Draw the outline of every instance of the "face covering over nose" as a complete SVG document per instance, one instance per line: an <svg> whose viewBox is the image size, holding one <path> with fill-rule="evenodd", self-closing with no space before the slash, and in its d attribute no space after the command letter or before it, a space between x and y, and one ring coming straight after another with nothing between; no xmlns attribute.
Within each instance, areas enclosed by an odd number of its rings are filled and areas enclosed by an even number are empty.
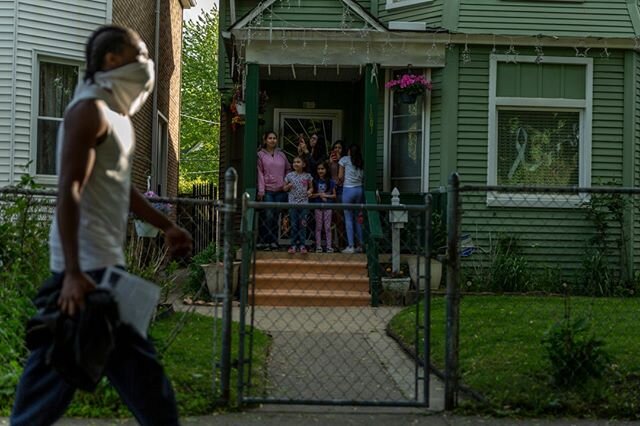
<svg viewBox="0 0 640 426"><path fill-rule="evenodd" d="M153 89L154 83L154 64L152 60L141 57L139 57L138 61L107 71L96 72L93 79L96 85L104 89L109 95L106 101L111 108L119 113L131 116L138 112L141 108Z"/></svg>

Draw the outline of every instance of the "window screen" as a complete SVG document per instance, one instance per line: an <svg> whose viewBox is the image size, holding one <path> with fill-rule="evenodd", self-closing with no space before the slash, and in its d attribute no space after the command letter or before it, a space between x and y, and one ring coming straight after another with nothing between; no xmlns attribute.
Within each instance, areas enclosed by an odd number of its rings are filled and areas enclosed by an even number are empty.
<svg viewBox="0 0 640 426"><path fill-rule="evenodd" d="M78 66L40 61L38 110L37 127L37 146L36 173L43 175L54 175L56 171L56 142L57 132L67 105L71 100L78 81Z"/></svg>
<svg viewBox="0 0 640 426"><path fill-rule="evenodd" d="M498 109L498 185L555 185L568 186L579 185L580 112L576 111L547 111Z"/></svg>

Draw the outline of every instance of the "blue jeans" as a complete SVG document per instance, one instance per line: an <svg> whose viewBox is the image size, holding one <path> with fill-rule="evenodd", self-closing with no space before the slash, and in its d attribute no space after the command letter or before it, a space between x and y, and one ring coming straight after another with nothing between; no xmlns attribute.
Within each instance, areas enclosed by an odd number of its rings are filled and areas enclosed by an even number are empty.
<svg viewBox="0 0 640 426"><path fill-rule="evenodd" d="M344 212L347 237L349 247L354 247L354 225L359 244L363 246L363 233L361 224L354 218L354 211L350 210L345 210ZM364 193L362 185L357 187L343 187L342 202L346 204L359 204L363 202L364 198Z"/></svg>
<svg viewBox="0 0 640 426"><path fill-rule="evenodd" d="M289 215L291 227L291 246L303 246L306 244L307 230L307 226L308 210L304 209L289 209Z"/></svg>
<svg viewBox="0 0 640 426"><path fill-rule="evenodd" d="M282 209L275 209L271 208L264 210L264 216L263 225L261 233L261 239L264 244L278 243L278 231L279 227L278 218ZM264 202L273 202L286 203L288 200L288 194L283 191L274 192L270 191L265 191Z"/></svg>
<svg viewBox="0 0 640 426"><path fill-rule="evenodd" d="M161 365L156 358L156 354L153 344L126 326L117 331L117 342L106 366L105 375L141 425L179 425L178 416L174 393ZM52 368L46 363L46 353L49 348L43 345L30 353L17 389L13 408L9 423L14 426L28 425L32 426L53 424L62 416L72 399L76 389L70 385ZM99 282L105 270L100 270L88 273L94 281ZM61 285L63 274L54 274L50 280L55 280Z"/></svg>

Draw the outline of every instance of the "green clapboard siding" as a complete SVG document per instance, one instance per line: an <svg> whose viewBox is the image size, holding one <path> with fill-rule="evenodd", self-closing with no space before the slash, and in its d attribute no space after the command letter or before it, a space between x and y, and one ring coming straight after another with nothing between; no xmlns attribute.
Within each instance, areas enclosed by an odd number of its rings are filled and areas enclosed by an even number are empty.
<svg viewBox="0 0 640 426"><path fill-rule="evenodd" d="M461 0L458 30L462 32L490 34L531 35L543 34L547 35L584 37L611 36L633 36L634 32L627 5L627 0L586 0L582 2L558 2L499 0Z"/></svg>
<svg viewBox="0 0 640 426"><path fill-rule="evenodd" d="M442 68L432 69L431 114L431 119L429 157L429 188L431 192L441 186L446 186L446 182L442 182L440 178L441 168L441 164L442 124L442 100L443 92L442 85L444 69Z"/></svg>
<svg viewBox="0 0 640 426"><path fill-rule="evenodd" d="M548 64L522 63L499 63L497 71L497 97L523 97L579 99L585 99L585 72L586 66L582 65Z"/></svg>
<svg viewBox="0 0 640 426"><path fill-rule="evenodd" d="M386 8L386 0L378 0L379 19L386 24L391 21L424 22L431 27L438 27L442 26L443 5L445 0L435 0L432 2L388 10Z"/></svg>
<svg viewBox="0 0 640 426"><path fill-rule="evenodd" d="M364 22L362 18L340 0L303 0L298 4L297 0L292 0L288 2L282 2L278 1L264 11L261 22L255 22L254 26L258 25L263 27L294 28L307 29L316 28L363 28Z"/></svg>
<svg viewBox="0 0 640 426"><path fill-rule="evenodd" d="M486 194L475 193L464 196L462 233L472 234L475 244L488 250L500 234L517 236L521 242L523 250L532 266L541 269L562 265L563 273L569 275L579 269L588 239L593 235L593 225L586 220L583 209L496 208L486 206ZM458 140L457 165L462 184L486 184L487 168L487 156L489 59L490 47L473 48L471 63L459 62ZM613 52L609 59L598 58L594 60L592 173L594 183L618 181L622 178L624 61L622 52ZM575 57L575 53L570 50L555 50L549 49L545 55ZM522 55L534 54L526 49L522 49ZM474 262L473 255L466 263ZM475 260L479 260L482 255L476 255Z"/></svg>

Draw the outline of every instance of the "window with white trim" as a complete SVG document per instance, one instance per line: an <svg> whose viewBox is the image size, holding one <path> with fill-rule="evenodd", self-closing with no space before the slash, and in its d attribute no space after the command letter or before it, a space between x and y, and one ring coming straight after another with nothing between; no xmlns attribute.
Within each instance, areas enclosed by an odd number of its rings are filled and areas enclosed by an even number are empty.
<svg viewBox="0 0 640 426"><path fill-rule="evenodd" d="M386 190L390 191L396 186L401 193L412 193L425 192L428 132L426 128L429 101L427 92L423 95L417 95L415 101L403 99L395 90L389 90L387 138L386 157ZM399 78L403 74L410 72L417 74L422 74L424 70L412 70L402 69L389 72L389 79Z"/></svg>
<svg viewBox="0 0 640 426"><path fill-rule="evenodd" d="M589 186L591 178L591 134L593 63L591 58L545 57L543 64L536 63L536 57L519 57L517 63L513 63L511 56L497 55L491 58L490 67L489 109L488 184L504 186ZM513 194L491 194L487 200L490 205L522 205L522 200ZM580 201L576 199L565 203L560 207L567 207ZM543 197L538 197L541 203L549 202Z"/></svg>
<svg viewBox="0 0 640 426"><path fill-rule="evenodd" d="M169 195L167 194L168 168L168 152L169 146L168 121L164 115L158 112L157 129L157 134L153 149L152 150L153 159L152 166L152 174L153 184L155 188L155 192L159 195L164 196Z"/></svg>
<svg viewBox="0 0 640 426"><path fill-rule="evenodd" d="M432 0L387 0L386 3L386 9L392 9L406 6L410 6L419 4L424 3L430 3L434 1Z"/></svg>
<svg viewBox="0 0 640 426"><path fill-rule="evenodd" d="M66 106L70 102L79 79L80 70L78 65L47 59L39 59L38 64L38 86L36 128L35 159L35 170L37 175L56 175L56 142L58 129L62 121Z"/></svg>

